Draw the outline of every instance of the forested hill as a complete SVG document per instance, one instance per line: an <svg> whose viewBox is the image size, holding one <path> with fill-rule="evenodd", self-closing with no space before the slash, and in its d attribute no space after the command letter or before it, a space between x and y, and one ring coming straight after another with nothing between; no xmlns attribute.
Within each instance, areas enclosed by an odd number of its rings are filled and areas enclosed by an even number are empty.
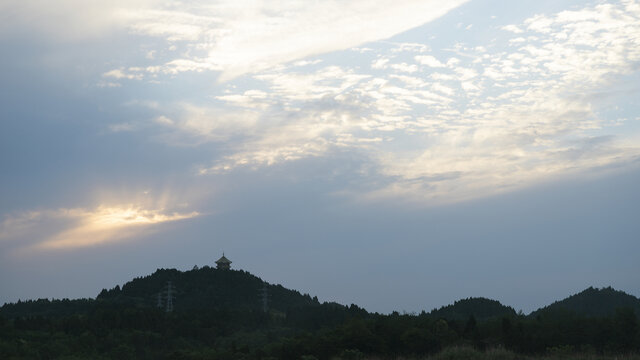
<svg viewBox="0 0 640 360"><path fill-rule="evenodd" d="M175 269L160 269L148 276L137 278L125 284L121 288L117 286L110 290L103 289L97 297L97 301L103 301L134 304L138 306L157 306L166 307L168 289L170 285L173 307L176 312L205 309L244 309L261 310L263 306L263 292L266 292L268 306L270 310L284 312L290 308L320 305L317 298L311 298L308 294L302 295L297 291L287 289L280 285L272 285L249 273L241 270L219 270L206 266L202 268L183 272Z"/></svg>
<svg viewBox="0 0 640 360"><path fill-rule="evenodd" d="M60 358L123 359L293 359L376 358L419 357L437 353L448 347L464 345L480 349L505 348L520 354L545 354L557 352L587 351L591 354L622 354L640 351L639 299L612 289L590 289L537 311L542 316L526 316L494 300L482 298L467 298L428 313L412 314L394 312L388 315L367 312L355 305L345 306L334 303L321 303L314 297L267 283L252 274L239 270L220 270L206 267L187 271L160 269L152 274L100 292L96 299L23 301L0 306L0 359L47 359Z"/></svg>
<svg viewBox="0 0 640 360"><path fill-rule="evenodd" d="M287 289L280 285L269 284L258 277L241 270L220 270L207 266L186 271L181 271L174 269L159 269L150 275L133 279L122 286L102 290L95 299L59 300L38 299L6 304L0 307L0 317L13 318L41 317L54 318L76 315L91 316L104 311L114 312L133 311L146 314L149 310L155 313L165 313L168 309L168 301L170 296L172 307L171 312L177 316L217 316L219 321L238 324L242 323L249 327L263 321L264 316L282 319L291 327L301 329L315 329L325 326L334 326L353 316L368 316L366 311L354 305L348 307L335 303L320 303L317 298L294 290Z"/></svg>
<svg viewBox="0 0 640 360"><path fill-rule="evenodd" d="M467 320L472 316L479 321L506 316L515 316L516 314L515 310L511 307L503 305L499 301L483 298L469 298L457 301L453 304L441 307L440 309L435 309L429 314L435 317L451 320Z"/></svg>
<svg viewBox="0 0 640 360"><path fill-rule="evenodd" d="M589 287L588 289L564 299L553 303L532 313L531 316L535 316L557 312L572 312L580 315L594 317L602 317L614 315L618 309L624 308L633 310L636 314L640 314L640 299L634 296L621 291L616 290L610 287L600 289Z"/></svg>

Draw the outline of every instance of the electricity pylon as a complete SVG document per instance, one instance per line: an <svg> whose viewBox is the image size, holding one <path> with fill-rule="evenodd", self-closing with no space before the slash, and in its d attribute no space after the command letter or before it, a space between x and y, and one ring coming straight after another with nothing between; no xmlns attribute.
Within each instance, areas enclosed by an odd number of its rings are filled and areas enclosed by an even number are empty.
<svg viewBox="0 0 640 360"><path fill-rule="evenodd" d="M173 296L174 289L171 281L167 281L166 300L166 312L172 312L173 310L173 302L174 294Z"/></svg>
<svg viewBox="0 0 640 360"><path fill-rule="evenodd" d="M268 293L267 282L263 283L263 287L259 290L259 294L260 298L262 304L263 312L267 313L268 311L268 301L270 294Z"/></svg>

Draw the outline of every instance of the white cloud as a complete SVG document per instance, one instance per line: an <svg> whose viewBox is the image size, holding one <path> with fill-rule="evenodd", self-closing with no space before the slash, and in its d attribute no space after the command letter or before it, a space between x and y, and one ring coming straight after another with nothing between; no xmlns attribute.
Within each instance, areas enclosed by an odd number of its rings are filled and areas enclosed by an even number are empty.
<svg viewBox="0 0 640 360"><path fill-rule="evenodd" d="M439 67L443 67L446 65L442 63L439 60L434 57L430 55L421 55L419 56L415 56L415 59L419 64L437 68Z"/></svg>
<svg viewBox="0 0 640 360"><path fill-rule="evenodd" d="M308 3L292 0L266 2L220 0L214 3L148 0L96 2L76 0L47 1L43 0L11 0L3 3L3 13L10 14L0 29L0 34L26 28L37 31L56 40L81 39L93 36L107 35L115 30L125 28L135 34L162 38L167 41L166 48L146 50L147 60L158 59L157 50L175 49L175 43L183 43L189 50L168 62L157 64L145 69L172 73L187 71L221 71L220 80L225 81L247 73L253 73L314 55L351 48L365 43L387 38L431 21L469 0L455 0L444 3L436 0L380 0L329 1Z"/></svg>
<svg viewBox="0 0 640 360"><path fill-rule="evenodd" d="M518 40L518 48L510 46L513 39L505 38L503 50L495 46L465 46L466 55L448 58L446 64L433 56L421 54L422 49L402 48L403 52L414 52L416 64L438 68L438 72L422 74L412 70L411 63L391 63L387 53L374 54L373 68L381 71L374 77L357 68L330 66L304 73L285 67L255 76L266 90L256 92L260 96L253 96L245 89L222 96L217 99L248 107L260 107L266 115L255 120L260 132L252 131L250 139L240 145L229 155L202 172L230 171L239 166L257 168L310 157L327 155L332 149L344 147L361 149L370 155L381 175L393 180L391 184L370 193L371 196L407 196L419 199L461 199L508 190L555 176L632 159L640 155L638 148L614 137L599 141L610 122L598 116L588 94L609 87L612 79L630 73L640 56L636 43L640 43L640 16L623 7L629 4L606 9L603 16L600 8L582 10L581 14L539 15L513 27L529 30L520 32L507 28ZM590 21L585 23L586 14L591 14ZM405 74L393 73L404 68ZM372 142L358 140L380 139Z"/></svg>
<svg viewBox="0 0 640 360"><path fill-rule="evenodd" d="M246 73L253 73L270 68L276 65L318 54L355 47L364 43L386 38L436 19L468 0L458 0L445 3L433 0L425 1L411 0L395 1L385 0L369 1L357 0L346 3L334 1L315 3L302 3L291 0L267 4L252 2L222 1L211 5L195 4L175 6L171 3L162 9L126 9L118 13L127 22L129 29L140 34L162 37L171 42L182 41L207 54L197 59L190 57L175 60L192 66L171 67L172 64L163 64L177 71L191 71L195 68L222 71L221 80L228 80Z"/></svg>
<svg viewBox="0 0 640 360"><path fill-rule="evenodd" d="M609 90L618 78L636 73L640 55L640 7L636 0L608 3L555 14L543 14L497 29L507 36L470 44L461 39L440 50L416 43L366 43L367 48L353 48L367 42L386 38L434 19L464 1L449 4L433 1L373 1L303 3L287 0L275 3L222 1L214 3L188 2L117 1L104 5L61 0L54 6L51 2L29 0L1 5L15 18L2 31L22 21L21 28L54 29L49 36L72 39L80 27L87 26L86 36L96 36L123 28L141 37L156 37L166 41L150 41L160 47L141 47L140 57L144 63L126 67L117 62L102 75L97 86L125 88L130 80L161 79L168 85L184 73L221 72L223 80L250 73L245 78L222 85L192 103L181 97L173 103L154 102L152 122L161 128L162 139L173 144L196 146L205 142L221 142L224 153L202 169L202 173L228 171L241 167L259 168L329 154L335 149L358 149L368 156L387 186L376 194L412 193L428 196L458 197L503 190L576 169L585 169L636 156L637 148L618 137L594 146L587 140L605 135L614 122L600 114L591 93ZM319 59L312 55L350 48L349 56L358 56L362 62L343 63L330 57ZM112 132L136 130L130 121L108 125ZM85 9L96 25L87 24Z"/></svg>
<svg viewBox="0 0 640 360"><path fill-rule="evenodd" d="M398 64L394 64L390 65L391 68L400 72L404 72L411 73L418 71L418 66L414 64L400 63Z"/></svg>
<svg viewBox="0 0 640 360"><path fill-rule="evenodd" d="M138 80L142 79L142 75L138 73L139 74L133 74L127 73L122 69L114 69L103 74L103 77L108 78L112 78L120 80L121 79L134 79Z"/></svg>
<svg viewBox="0 0 640 360"><path fill-rule="evenodd" d="M177 105L177 111L179 114L177 118L171 119L163 115L156 118L154 122L159 123L172 131L167 138L170 143L183 145L188 144L197 145L203 142L216 141L225 141L235 135L241 135L248 136L255 132L259 132L260 128L258 123L259 113L253 110L248 109L243 111L238 110L232 111L226 111L220 108L199 106L184 103Z"/></svg>
<svg viewBox="0 0 640 360"><path fill-rule="evenodd" d="M517 26L512 24L511 25L503 26L502 29L508 31L512 32L516 34L520 34L524 32L524 31Z"/></svg>
<svg viewBox="0 0 640 360"><path fill-rule="evenodd" d="M551 27L553 20L546 16L542 15L537 15L533 17L526 20L525 23L527 25L527 29L542 33L549 33L552 31Z"/></svg>
<svg viewBox="0 0 640 360"><path fill-rule="evenodd" d="M154 120L156 123L164 125L174 125L174 121L171 119L163 115L156 117Z"/></svg>
<svg viewBox="0 0 640 360"><path fill-rule="evenodd" d="M213 46L209 53L211 60L225 67L223 78L229 78L246 73L268 68L275 64L322 53L349 48L364 43L387 38L425 23L439 17L455 7L465 2L461 0L444 3L439 1L401 1L377 0L379 1L324 2L311 5L307 3L302 8L295 2L285 2L282 9L271 9L267 12L262 9L246 9L246 4L242 4L242 17L236 18L228 25L229 33Z"/></svg>
<svg viewBox="0 0 640 360"><path fill-rule="evenodd" d="M390 60L387 58L378 58L372 63L371 67L374 69L384 69L388 67L388 64Z"/></svg>

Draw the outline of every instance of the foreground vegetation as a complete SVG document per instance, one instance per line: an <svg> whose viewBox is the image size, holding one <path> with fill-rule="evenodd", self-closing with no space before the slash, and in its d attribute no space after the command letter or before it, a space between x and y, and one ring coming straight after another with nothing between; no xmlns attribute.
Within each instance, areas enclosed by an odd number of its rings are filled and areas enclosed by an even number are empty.
<svg viewBox="0 0 640 360"><path fill-rule="evenodd" d="M204 268L190 271L160 270L150 276L133 280L122 287L102 291L96 299L72 300L37 300L4 305L0 310L0 359L350 359L593 359L640 359L636 354L640 353L640 332L637 308L640 304L638 298L610 289L590 289L526 316L493 300L478 298L464 299L451 305L418 314L384 314L370 313L355 305L348 306L332 303L320 303L317 299L277 285L267 284L255 276L242 271L226 271ZM174 307L170 313L157 294L169 280L175 287ZM269 295L266 313L259 295L266 289Z"/></svg>
<svg viewBox="0 0 640 360"><path fill-rule="evenodd" d="M572 351L566 351L569 349L551 349L546 355L534 355L536 356L518 354L503 348L492 349L482 352L471 347L453 347L445 349L436 355L421 359L428 360L640 360L640 355L633 354L600 355L593 353L579 353ZM410 360L410 358L405 359Z"/></svg>

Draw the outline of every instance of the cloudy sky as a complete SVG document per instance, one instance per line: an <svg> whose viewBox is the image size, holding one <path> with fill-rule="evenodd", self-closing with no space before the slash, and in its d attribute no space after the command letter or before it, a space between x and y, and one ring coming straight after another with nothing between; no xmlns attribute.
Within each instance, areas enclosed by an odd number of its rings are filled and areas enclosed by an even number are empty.
<svg viewBox="0 0 640 360"><path fill-rule="evenodd" d="M94 297L98 292L160 268L188 269L213 263L223 252L239 267L266 280L318 296L320 300L354 303L379 312L430 310L466 296L486 296L527 312L591 286L610 286L639 296L640 284L640 0L613 1L383 0L318 1L135 0L95 1L69 0L4 0L0 5L0 304L29 298Z"/></svg>

